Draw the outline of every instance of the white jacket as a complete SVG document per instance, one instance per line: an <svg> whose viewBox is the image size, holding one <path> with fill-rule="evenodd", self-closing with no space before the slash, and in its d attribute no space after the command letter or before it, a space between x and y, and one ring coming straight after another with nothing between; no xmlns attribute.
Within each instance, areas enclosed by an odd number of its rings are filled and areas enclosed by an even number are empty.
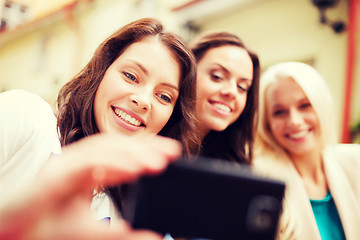
<svg viewBox="0 0 360 240"><path fill-rule="evenodd" d="M335 146L326 148L323 153L324 168L329 188L337 208L343 227L345 234L347 240L355 240L360 239L360 145L356 144L339 144ZM295 222L296 239L304 240L302 239L321 240L320 234L318 230L317 225L308 196L301 178L293 164L290 161L282 166L282 174L285 178L286 184L286 203L290 208L290 213L291 217ZM263 159L255 159L255 167L259 168L264 172ZM269 166L267 162L265 165Z"/></svg>

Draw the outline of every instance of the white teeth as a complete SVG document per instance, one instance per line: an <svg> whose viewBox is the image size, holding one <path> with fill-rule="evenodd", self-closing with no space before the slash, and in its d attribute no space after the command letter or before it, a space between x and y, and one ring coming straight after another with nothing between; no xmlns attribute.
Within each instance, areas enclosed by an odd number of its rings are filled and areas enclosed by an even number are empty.
<svg viewBox="0 0 360 240"><path fill-rule="evenodd" d="M223 104L218 103L214 103L214 106L222 111L227 112L231 112L231 109L227 106Z"/></svg>
<svg viewBox="0 0 360 240"><path fill-rule="evenodd" d="M307 131L302 131L300 132L292 134L289 134L290 139L291 138L298 139L304 137L307 133Z"/></svg>
<svg viewBox="0 0 360 240"><path fill-rule="evenodd" d="M121 110L117 108L115 108L114 111L116 115L126 122L135 126L140 126L141 124L142 123L138 120L132 117L126 113Z"/></svg>

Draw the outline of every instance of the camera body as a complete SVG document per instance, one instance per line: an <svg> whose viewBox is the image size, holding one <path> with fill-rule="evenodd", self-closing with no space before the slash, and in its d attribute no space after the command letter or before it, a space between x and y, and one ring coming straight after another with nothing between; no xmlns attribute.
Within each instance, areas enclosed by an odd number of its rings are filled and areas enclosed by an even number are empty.
<svg viewBox="0 0 360 240"><path fill-rule="evenodd" d="M125 199L122 216L136 229L150 229L163 234L169 233L174 237L218 239L274 239L282 206L282 200L286 184L282 182L261 177L253 173L250 167L214 159L200 158L195 161L181 160L171 164L161 175L143 177L137 182L131 185Z"/></svg>

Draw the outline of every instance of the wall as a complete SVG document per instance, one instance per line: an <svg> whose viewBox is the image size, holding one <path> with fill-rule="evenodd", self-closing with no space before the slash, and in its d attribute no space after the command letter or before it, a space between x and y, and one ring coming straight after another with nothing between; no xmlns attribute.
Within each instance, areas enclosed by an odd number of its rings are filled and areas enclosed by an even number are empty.
<svg viewBox="0 0 360 240"><path fill-rule="evenodd" d="M181 29L175 13L168 10L180 1L154 0L99 0L87 1L74 11L74 18L66 17L65 13L61 12L24 30L14 32L11 37L6 37L0 32L0 91L15 88L23 88L39 94L55 106L56 95L61 86L70 79L88 62L96 48L105 38L122 25L140 17L156 17L163 21L166 28L186 35ZM229 30L239 34L247 44L259 54L263 68L275 62L290 60L313 61L314 65L326 79L334 96L338 114L339 130L340 134L344 101L345 67L347 63L346 55L347 33L335 34L330 28L319 23L319 12L312 4L312 0L251 0L252 4L232 9L220 15L213 14L210 18L197 19L202 31L217 30ZM351 124L360 120L360 45L357 53L356 80L353 90ZM340 0L339 6L326 12L331 20L347 20L347 0Z"/></svg>
<svg viewBox="0 0 360 240"><path fill-rule="evenodd" d="M129 0L96 0L92 1L82 1L68 16L66 11L61 11L41 20L9 33L0 33L0 91L18 88L26 89L38 94L55 107L56 97L62 85L68 81L83 68L92 56L96 48L106 37L125 24L141 17L156 17L163 21L166 29L176 30L176 24L169 19L169 10L164 0L145 0L141 1Z"/></svg>

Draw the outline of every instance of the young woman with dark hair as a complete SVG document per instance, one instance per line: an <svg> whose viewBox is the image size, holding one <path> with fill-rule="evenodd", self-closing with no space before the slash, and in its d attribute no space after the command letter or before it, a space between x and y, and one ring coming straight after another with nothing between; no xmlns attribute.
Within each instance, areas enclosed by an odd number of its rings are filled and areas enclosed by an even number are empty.
<svg viewBox="0 0 360 240"><path fill-rule="evenodd" d="M78 199L90 200L94 189L101 189L134 180L142 174L155 174L163 170L170 161L179 158L181 154L189 155L197 153L200 145L196 125L195 103L196 93L196 62L191 50L181 38L174 34L164 31L162 24L156 19L144 18L125 25L109 37L98 47L89 63L80 72L76 77L63 86L58 95L58 107L57 124L60 141L63 148L62 154L56 157L51 155L52 148L45 152L50 159L43 168L35 183L49 179L49 184L56 188L52 191L44 185L39 186L39 191L29 187L30 194L24 194L25 200L19 205L11 205L0 206L1 210L9 208L7 217L15 220L0 229L0 236L13 239L55 239L72 238L93 239L99 235L85 237L87 232L74 230L72 216L80 222L74 226L81 226L85 229L93 229L88 221L81 222L88 205ZM92 209L101 218L114 216L112 223L116 224L117 211L104 193L94 195ZM116 186L105 190L112 198L118 200L121 187ZM14 225L22 210L31 212L28 219L21 219L22 225ZM74 186L66 186L56 191L62 185L58 182L63 176L65 184L74 184ZM28 159L26 152L22 161L40 161L36 159ZM44 219L49 219L53 222L43 225ZM42 204L33 204L37 199L42 200ZM35 147L31 151L46 151ZM18 109L6 108L13 112ZM58 209L66 209L66 214ZM56 127L54 122L54 131L56 135ZM83 207L77 209L78 203ZM0 218L0 222L4 222L4 218ZM41 211L42 205L46 211ZM101 227L104 233L108 231ZM35 120L31 124L38 124ZM32 232L29 226L34 227ZM135 232L124 231L130 234Z"/></svg>
<svg viewBox="0 0 360 240"><path fill-rule="evenodd" d="M199 148L199 140L196 128L195 105L196 90L195 81L195 60L191 52L181 38L172 33L164 32L163 27L160 22L154 19L142 19L124 26L109 37L97 49L93 57L90 61L78 75L61 89L58 99L58 125L61 143L64 146L87 136L98 133L120 133L129 136L137 136L145 134L157 134L179 140L182 144L185 155L196 154ZM120 213L123 207L121 202L126 186L116 186L105 189L116 205ZM116 215L116 211L109 205L111 215ZM107 217L100 214L99 218Z"/></svg>
<svg viewBox="0 0 360 240"><path fill-rule="evenodd" d="M162 45L169 51L172 62L178 64L180 75L175 78L178 83L178 92L176 96L173 100L172 113L165 125L160 129L159 135L170 137L178 140L183 144L185 153L189 154L197 151L199 141L197 137L196 130L194 123L195 116L194 112L195 98L195 65L193 56L181 38L172 33L165 32L161 23L155 19L142 19L124 26L109 37L97 48L91 60L77 76L63 87L58 96L58 126L60 134L60 139L63 146L90 135L100 132L99 128L96 121L96 111L94 107L96 104L96 94L106 73L109 68L131 45L142 41L151 39L155 42ZM165 65L156 65L156 69L160 74L166 70ZM147 132L147 127L142 125L133 133ZM156 63L156 53L148 57ZM147 53L143 52L137 57L141 58ZM132 78L137 76L127 75L126 78Z"/></svg>
<svg viewBox="0 0 360 240"><path fill-rule="evenodd" d="M260 71L260 63L257 55L246 47L240 38L236 35L229 32L213 32L202 35L192 43L192 50L195 56L197 63L197 94L196 111L197 111L199 135L202 142L199 156L219 159L236 163L252 164L252 150L256 125L256 116L258 105L258 94ZM170 235L166 235L165 239L169 240L173 239Z"/></svg>
<svg viewBox="0 0 360 240"><path fill-rule="evenodd" d="M256 124L256 114L258 106L258 94L260 71L260 65L258 56L252 51L246 47L242 41L237 35L227 32L215 32L203 35L193 43L192 49L197 61L197 112L200 123L200 135L202 139L201 155L214 158L218 158L239 163L251 163L252 155L252 149Z"/></svg>

